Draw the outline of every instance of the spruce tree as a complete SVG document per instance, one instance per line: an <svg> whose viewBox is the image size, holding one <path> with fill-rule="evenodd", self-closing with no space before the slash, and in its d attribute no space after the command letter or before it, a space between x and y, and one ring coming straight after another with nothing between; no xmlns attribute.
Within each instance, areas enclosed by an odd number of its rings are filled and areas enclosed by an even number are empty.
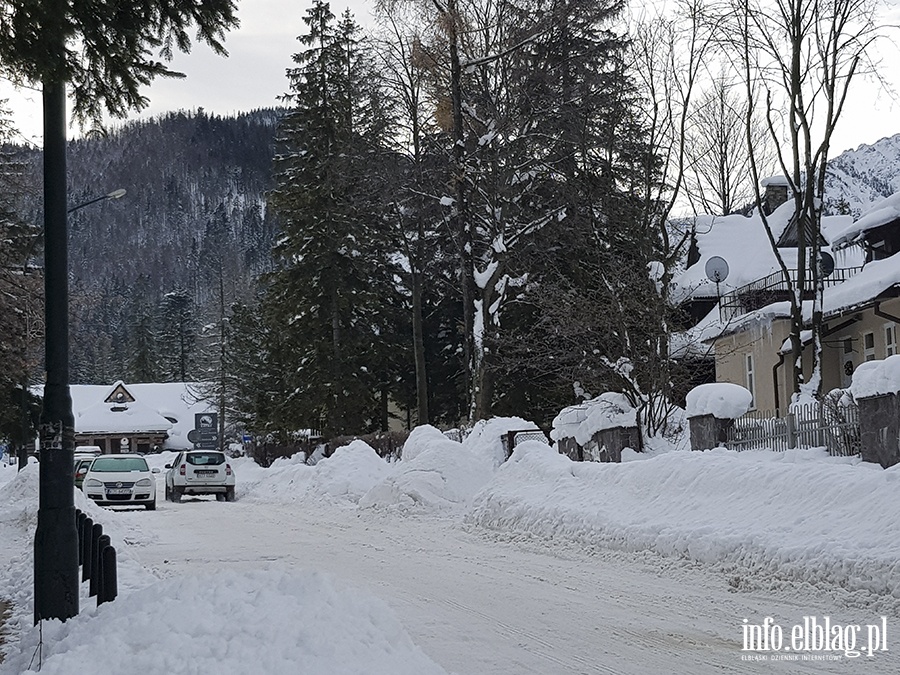
<svg viewBox="0 0 900 675"><path fill-rule="evenodd" d="M349 12L336 22L327 2L316 0L304 18L309 33L298 38L305 49L293 57L296 66L288 71L291 89L286 99L292 106L281 122L282 152L275 158L276 186L271 198L284 232L274 252L278 269L271 275L263 312L273 332L279 332L273 359L288 366L284 375L284 423L299 428L320 426L326 434L360 433L378 422L376 396L386 384L385 361L389 352L396 352L389 339L397 320L390 309L400 303L392 256L390 225L385 218L384 193L386 186L379 168L385 160L384 140L390 126L377 78L367 59L367 46Z"/></svg>

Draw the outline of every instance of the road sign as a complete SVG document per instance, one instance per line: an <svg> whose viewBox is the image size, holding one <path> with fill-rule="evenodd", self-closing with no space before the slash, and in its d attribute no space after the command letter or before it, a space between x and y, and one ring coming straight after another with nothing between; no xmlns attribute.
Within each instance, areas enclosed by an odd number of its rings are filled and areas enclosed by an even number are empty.
<svg viewBox="0 0 900 675"><path fill-rule="evenodd" d="M205 442L200 442L194 443L194 448L197 450L219 450L218 442L203 441Z"/></svg>
<svg viewBox="0 0 900 675"><path fill-rule="evenodd" d="M217 431L202 431L195 429L188 432L187 437L190 442L194 443L207 442L218 443L219 435Z"/></svg>

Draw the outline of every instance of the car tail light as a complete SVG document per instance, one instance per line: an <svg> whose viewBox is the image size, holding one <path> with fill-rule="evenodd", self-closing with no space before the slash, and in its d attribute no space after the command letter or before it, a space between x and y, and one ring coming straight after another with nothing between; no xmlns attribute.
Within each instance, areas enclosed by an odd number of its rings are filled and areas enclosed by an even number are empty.
<svg viewBox="0 0 900 675"><path fill-rule="evenodd" d="M230 464L226 464L226 475L230 476L231 474L232 476L232 470L230 466Z"/></svg>
<svg viewBox="0 0 900 675"><path fill-rule="evenodd" d="M186 466L187 465L184 464L180 465L179 472L180 475L183 476L186 474Z"/></svg>

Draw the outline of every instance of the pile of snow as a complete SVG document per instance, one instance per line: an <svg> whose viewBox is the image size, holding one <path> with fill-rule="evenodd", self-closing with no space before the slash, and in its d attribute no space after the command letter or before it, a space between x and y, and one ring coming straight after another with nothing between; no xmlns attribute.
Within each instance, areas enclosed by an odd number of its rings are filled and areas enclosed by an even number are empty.
<svg viewBox="0 0 900 675"><path fill-rule="evenodd" d="M305 464L302 455L277 460L267 469L252 468L252 460L235 462L236 492L239 499L247 498L265 502L291 502L306 498L323 499L333 503L356 504L365 493L391 473L391 466L377 454L373 448L363 441L355 440L349 444L336 449L332 455L311 466Z"/></svg>
<svg viewBox="0 0 900 675"><path fill-rule="evenodd" d="M637 426L636 410L623 394L608 392L581 404L563 409L553 421L550 436L555 441L568 437L573 438L582 446L586 445L597 432L608 429Z"/></svg>
<svg viewBox="0 0 900 675"><path fill-rule="evenodd" d="M509 431L540 430L536 424L518 417L494 417L490 419L477 422L470 433L463 441L463 446L477 454L485 455L497 466L501 465L507 458L507 454L504 448L502 439Z"/></svg>
<svg viewBox="0 0 900 675"><path fill-rule="evenodd" d="M459 443L449 439L439 430L429 425L423 425L414 430L404 445L401 460L394 465L392 472L370 490L359 502L359 508L376 508L437 513L458 511L467 507L476 493L490 480L496 468L495 441L499 443L499 436L495 439L491 430L482 428L477 440Z"/></svg>
<svg viewBox="0 0 900 675"><path fill-rule="evenodd" d="M48 675L96 671L100 663L104 671L115 673L165 673L172 675L205 672L291 674L296 673L339 673L349 675L447 675L416 646L384 602L355 590L339 589L317 572L302 577L286 571L269 570L238 573L225 570L218 574L166 579L82 614L66 622L50 621L27 632L17 651L9 655L0 668L2 674L37 673ZM42 662L31 661L43 637Z"/></svg>
<svg viewBox="0 0 900 675"><path fill-rule="evenodd" d="M900 393L900 355L893 355L885 359L865 362L859 365L854 372L850 389L852 394L855 399L878 396L879 395Z"/></svg>
<svg viewBox="0 0 900 675"><path fill-rule="evenodd" d="M829 458L824 450L738 453L722 449L702 453L668 452L645 461L616 464L574 462L538 443L523 443L476 498L466 518L466 523L509 533L632 550L652 550L662 554L740 569L745 573L864 591L900 599L900 541L892 524L900 521L900 500L896 499L900 478L900 466L888 470L847 458Z"/></svg>
<svg viewBox="0 0 900 675"><path fill-rule="evenodd" d="M686 410L688 418L709 415L719 419L737 419L746 413L751 407L753 398L751 392L745 388L735 383L705 383L692 389L686 396Z"/></svg>

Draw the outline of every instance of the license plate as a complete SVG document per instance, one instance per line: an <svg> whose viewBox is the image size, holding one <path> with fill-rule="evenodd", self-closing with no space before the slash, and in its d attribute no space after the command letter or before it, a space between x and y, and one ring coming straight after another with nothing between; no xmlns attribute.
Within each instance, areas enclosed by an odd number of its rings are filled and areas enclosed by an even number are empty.
<svg viewBox="0 0 900 675"><path fill-rule="evenodd" d="M126 495L131 494L131 489L125 488L115 488L111 489L108 489L107 492L109 494Z"/></svg>
<svg viewBox="0 0 900 675"><path fill-rule="evenodd" d="M195 470L195 474L201 476L214 476L218 474L218 471L214 470Z"/></svg>

